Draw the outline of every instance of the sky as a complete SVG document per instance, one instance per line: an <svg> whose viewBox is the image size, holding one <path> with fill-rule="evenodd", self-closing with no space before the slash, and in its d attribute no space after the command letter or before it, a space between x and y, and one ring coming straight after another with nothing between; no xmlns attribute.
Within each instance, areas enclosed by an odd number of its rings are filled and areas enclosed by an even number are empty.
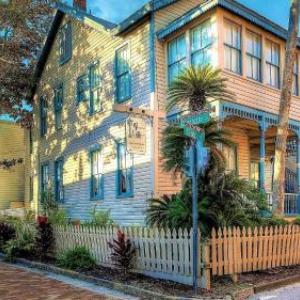
<svg viewBox="0 0 300 300"><path fill-rule="evenodd" d="M148 0L88 0L88 7L92 12L95 16L101 17L109 21L117 23L121 21L135 11L144 4L148 2ZM288 23L289 7L289 0L237 0L241 3L254 10L282 26L287 27ZM70 1L72 0L68 0L70 4Z"/></svg>

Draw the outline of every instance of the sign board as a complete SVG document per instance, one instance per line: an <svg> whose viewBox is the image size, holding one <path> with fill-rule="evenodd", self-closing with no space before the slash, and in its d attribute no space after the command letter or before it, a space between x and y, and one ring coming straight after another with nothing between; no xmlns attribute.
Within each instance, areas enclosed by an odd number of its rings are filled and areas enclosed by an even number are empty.
<svg viewBox="0 0 300 300"><path fill-rule="evenodd" d="M181 122L186 123L192 124L194 125L205 124L209 122L210 120L210 113L207 111L203 111L205 112L200 112L194 113L184 116L182 116L181 121Z"/></svg>
<svg viewBox="0 0 300 300"><path fill-rule="evenodd" d="M134 117L130 116L127 120L126 125L126 133L127 149L129 153L138 154L145 154L146 150L146 124L145 120L139 117Z"/></svg>
<svg viewBox="0 0 300 300"><path fill-rule="evenodd" d="M197 145L197 171L199 172L204 170L207 166L209 158L209 153L208 148L204 147L201 145Z"/></svg>

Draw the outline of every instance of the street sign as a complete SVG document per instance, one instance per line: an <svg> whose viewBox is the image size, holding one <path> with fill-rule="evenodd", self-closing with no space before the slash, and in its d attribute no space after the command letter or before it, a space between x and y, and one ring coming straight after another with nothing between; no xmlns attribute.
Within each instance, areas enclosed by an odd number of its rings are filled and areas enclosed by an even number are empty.
<svg viewBox="0 0 300 300"><path fill-rule="evenodd" d="M187 123L195 125L204 124L208 123L210 120L210 113L207 111L203 111L205 112L200 112L194 113L184 116L182 116L181 121L183 123Z"/></svg>
<svg viewBox="0 0 300 300"><path fill-rule="evenodd" d="M209 152L208 148L202 146L204 145L199 143L197 146L197 172L203 172L203 171L206 167L208 163L209 156Z"/></svg>

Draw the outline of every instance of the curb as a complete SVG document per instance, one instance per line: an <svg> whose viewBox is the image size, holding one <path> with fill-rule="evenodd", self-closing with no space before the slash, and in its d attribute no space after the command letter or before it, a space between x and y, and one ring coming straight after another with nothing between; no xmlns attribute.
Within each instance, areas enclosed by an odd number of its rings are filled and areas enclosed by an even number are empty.
<svg viewBox="0 0 300 300"><path fill-rule="evenodd" d="M254 292L257 293L269 290L274 288L278 288L283 286L298 282L300 281L300 275L295 275L282 279L277 280L269 283L265 283L257 285L254 286Z"/></svg>
<svg viewBox="0 0 300 300"><path fill-rule="evenodd" d="M30 261L22 258L18 258L10 265L15 266L19 265L24 266L32 269L36 269L70 277L74 279L78 279L101 286L108 288L127 294L144 299L148 299L159 300L159 299L166 300L179 300L200 299L198 300L211 299L209 298L188 298L173 296L168 296L150 291L145 289L138 288L134 286L110 281L83 274L75 271L67 270L52 265L48 265L43 263ZM0 254L0 259L3 260L4 256Z"/></svg>

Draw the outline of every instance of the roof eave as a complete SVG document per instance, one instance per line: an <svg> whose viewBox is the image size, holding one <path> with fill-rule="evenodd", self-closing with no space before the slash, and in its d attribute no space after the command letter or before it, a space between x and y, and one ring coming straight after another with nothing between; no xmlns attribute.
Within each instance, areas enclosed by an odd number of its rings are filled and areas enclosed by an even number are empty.
<svg viewBox="0 0 300 300"><path fill-rule="evenodd" d="M177 19L170 23L164 28L157 32L157 36L159 40L164 40L173 33L177 31L194 20L200 16L216 7L220 7L225 9L241 17L262 28L272 33L282 39L287 40L287 30L278 25L273 22L241 4L231 0L211 0L200 5L196 7ZM300 39L297 46L300 47Z"/></svg>
<svg viewBox="0 0 300 300"><path fill-rule="evenodd" d="M123 21L111 32L115 35L119 35L130 30L139 24L150 15L153 10L152 7L151 3L147 3L138 10Z"/></svg>
<svg viewBox="0 0 300 300"><path fill-rule="evenodd" d="M57 10L49 32L47 36L46 40L37 64L33 78L33 86L31 92L30 98L32 99L33 98L37 88L39 80L43 72L44 68L45 65L50 54L50 51L54 40L61 23L65 14L66 13L60 12L62 11Z"/></svg>

